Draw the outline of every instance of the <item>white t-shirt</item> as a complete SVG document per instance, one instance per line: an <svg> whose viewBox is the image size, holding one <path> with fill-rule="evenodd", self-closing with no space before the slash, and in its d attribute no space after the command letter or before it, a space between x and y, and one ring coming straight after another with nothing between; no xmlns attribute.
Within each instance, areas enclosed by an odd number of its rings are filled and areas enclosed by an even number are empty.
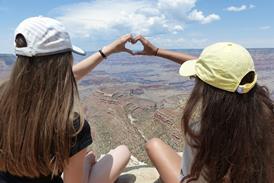
<svg viewBox="0 0 274 183"><path fill-rule="evenodd" d="M186 140L184 146L182 158L181 165L181 171L179 179L180 181L186 176L190 174L192 164L194 160L194 158L196 154L196 150L190 146L187 142ZM191 127L194 131L198 131L200 128L200 123L197 122L193 124L192 123ZM201 175L197 181L193 181L190 183L207 183L203 177ZM182 182L185 183L186 181Z"/></svg>

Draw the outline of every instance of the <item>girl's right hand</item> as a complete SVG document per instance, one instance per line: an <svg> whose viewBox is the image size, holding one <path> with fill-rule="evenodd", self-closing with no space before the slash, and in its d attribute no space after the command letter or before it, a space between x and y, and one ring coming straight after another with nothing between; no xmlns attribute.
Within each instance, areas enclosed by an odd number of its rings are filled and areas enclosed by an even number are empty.
<svg viewBox="0 0 274 183"><path fill-rule="evenodd" d="M144 49L142 51L136 52L135 51L134 55L141 55L156 56L157 54L157 52L159 48L158 48L151 43L151 42L146 39L141 35L139 35L134 38L133 37L132 43L134 44L138 42L139 40L144 47Z"/></svg>

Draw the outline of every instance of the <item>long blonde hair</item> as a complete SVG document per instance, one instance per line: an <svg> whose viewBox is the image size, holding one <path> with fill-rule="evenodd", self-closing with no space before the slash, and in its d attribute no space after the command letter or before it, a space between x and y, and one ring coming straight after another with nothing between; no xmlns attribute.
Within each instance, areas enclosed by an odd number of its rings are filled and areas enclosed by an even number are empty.
<svg viewBox="0 0 274 183"><path fill-rule="evenodd" d="M75 117L75 110L80 116L81 127L83 123L77 86L72 70L72 66L73 58L71 52L67 52L50 56L34 57L28 57L18 56L9 80L1 86L0 99L0 161L0 171L4 171L17 176L37 177L43 175L57 175L63 170L68 161L72 144L72 138L80 130L74 128L73 121ZM27 45L23 36L17 36L16 41L17 47L23 47Z"/></svg>

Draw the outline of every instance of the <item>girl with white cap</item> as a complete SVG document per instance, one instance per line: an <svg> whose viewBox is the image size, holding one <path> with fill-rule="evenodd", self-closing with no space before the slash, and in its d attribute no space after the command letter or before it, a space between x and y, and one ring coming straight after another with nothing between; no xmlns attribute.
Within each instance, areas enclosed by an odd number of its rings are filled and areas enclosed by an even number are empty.
<svg viewBox="0 0 274 183"><path fill-rule="evenodd" d="M157 48L142 36L140 35L134 39L133 43L139 41L144 45L144 50L135 54L163 57L182 65L180 69L180 75L185 76L190 76L195 78L195 84L184 110L181 122L185 137L184 149L182 158L169 146L159 139L155 138L150 140L145 147L149 157L157 169L163 182L167 183L186 182L195 183L193 182L201 183L205 182L212 183L221 183L225 182L242 183L272 183L274 179L274 108L268 89L257 84L257 76L252 58L247 50L238 44L227 42L213 44L204 49L199 58L182 53ZM194 114L199 114L199 119L195 122Z"/></svg>
<svg viewBox="0 0 274 183"><path fill-rule="evenodd" d="M126 42L131 40L131 35L125 35L73 67L73 61L72 52L83 55L85 52L79 48L72 46L69 35L61 23L53 19L45 17L33 17L27 19L20 23L15 32L15 52L17 56L16 62L8 80L0 86L0 183L7 183L78 183L83 182L88 183L109 183L114 182L128 162L130 156L130 152L126 146L122 145L111 151L97 163L92 152L87 154L87 147L92 143L92 139L89 125L83 116L76 82L88 73L105 58L109 55L118 52L126 52L131 53L131 51L125 48ZM63 179L60 177L63 172Z"/></svg>

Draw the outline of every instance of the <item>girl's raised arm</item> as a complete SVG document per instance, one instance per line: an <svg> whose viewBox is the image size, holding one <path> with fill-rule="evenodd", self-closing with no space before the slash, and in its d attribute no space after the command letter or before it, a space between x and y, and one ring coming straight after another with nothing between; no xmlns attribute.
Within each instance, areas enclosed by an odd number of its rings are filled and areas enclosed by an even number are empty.
<svg viewBox="0 0 274 183"><path fill-rule="evenodd" d="M79 63L73 66L73 72L76 79L77 80L79 80L95 68L98 64L102 62L103 59L110 55L114 53L123 52L128 52L129 54L133 54L133 52L125 47L125 45L128 41L132 41L132 38L130 34L128 34L121 37L110 44L106 46L101 50L95 53L89 57L85 59Z"/></svg>
<svg viewBox="0 0 274 183"><path fill-rule="evenodd" d="M151 43L151 42L146 39L141 35L137 35L133 40L133 43L135 43L139 41L143 44L145 50L135 53L135 55L141 55L156 56L168 59L179 64L181 64L186 61L194 59L196 59L195 57L184 53L172 51L167 50L159 48L158 48Z"/></svg>

